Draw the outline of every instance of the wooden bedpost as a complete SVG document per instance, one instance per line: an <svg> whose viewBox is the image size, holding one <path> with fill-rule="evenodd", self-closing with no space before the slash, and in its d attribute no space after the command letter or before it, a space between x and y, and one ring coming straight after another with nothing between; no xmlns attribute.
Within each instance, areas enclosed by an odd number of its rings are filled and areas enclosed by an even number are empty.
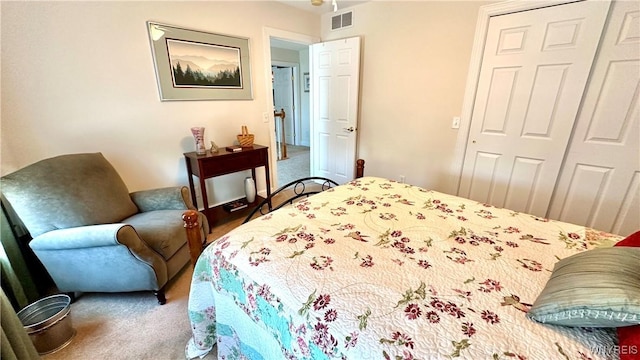
<svg viewBox="0 0 640 360"><path fill-rule="evenodd" d="M362 159L357 159L356 164L356 178L360 178L364 176L364 165L365 161Z"/></svg>
<svg viewBox="0 0 640 360"><path fill-rule="evenodd" d="M200 227L198 220L198 213L194 210L188 210L183 213L182 218L184 222L184 226L186 230L187 239L191 258L192 266L195 266L197 260L203 249L203 243L201 239Z"/></svg>

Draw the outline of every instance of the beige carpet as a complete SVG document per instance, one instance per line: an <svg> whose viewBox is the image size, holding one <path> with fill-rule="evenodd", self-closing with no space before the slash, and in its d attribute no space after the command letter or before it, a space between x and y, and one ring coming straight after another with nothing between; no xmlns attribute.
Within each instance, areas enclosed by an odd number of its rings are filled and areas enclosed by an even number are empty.
<svg viewBox="0 0 640 360"><path fill-rule="evenodd" d="M278 173L278 182L277 187L282 186L292 181L302 178L310 176L310 147L287 145L287 153L288 157L289 158L277 161Z"/></svg>
<svg viewBox="0 0 640 360"><path fill-rule="evenodd" d="M167 304L158 305L154 295L150 292L122 293L92 293L82 294L71 306L72 325L76 330L76 334L69 345L58 351L42 357L46 360L89 359L185 359L184 348L191 334L187 311L188 295L192 272L192 268L188 264L169 286L166 292ZM213 353L208 355L203 359L216 359L217 355Z"/></svg>
<svg viewBox="0 0 640 360"><path fill-rule="evenodd" d="M166 305L159 305L152 292L116 293L83 293L71 306L72 323L77 333L70 344L56 352L41 357L45 360L125 359L145 359L162 360L185 359L185 347L191 335L190 325L187 313L188 297L193 270L190 263L169 283L166 292ZM207 238L209 243L238 226L245 219L238 219L215 227ZM217 359L217 353L215 349L202 359L207 360Z"/></svg>

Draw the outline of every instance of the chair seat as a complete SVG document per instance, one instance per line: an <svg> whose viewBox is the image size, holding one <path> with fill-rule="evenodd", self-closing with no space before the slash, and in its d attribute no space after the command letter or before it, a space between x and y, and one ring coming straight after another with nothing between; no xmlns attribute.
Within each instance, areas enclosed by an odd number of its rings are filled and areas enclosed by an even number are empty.
<svg viewBox="0 0 640 360"><path fill-rule="evenodd" d="M153 249L157 252L166 260L170 259L179 249L187 243L182 216L183 210L157 210L136 214L123 220L122 223L128 224L134 227L139 236Z"/></svg>

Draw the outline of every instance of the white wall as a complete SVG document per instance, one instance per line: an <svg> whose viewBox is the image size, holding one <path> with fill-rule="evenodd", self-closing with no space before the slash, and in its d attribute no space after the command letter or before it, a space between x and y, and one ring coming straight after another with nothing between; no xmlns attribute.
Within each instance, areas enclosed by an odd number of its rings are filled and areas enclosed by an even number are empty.
<svg viewBox="0 0 640 360"><path fill-rule="evenodd" d="M195 150L190 130L192 126L204 126L206 143L213 139L220 146L232 144L242 125L247 125L256 136L256 143L269 145L269 125L262 121L262 114L273 109L267 100L267 91L271 85L265 67L263 36L264 26L319 37L319 16L271 1L183 1L87 2L0 2L2 55L1 74L1 171L3 175L46 157L75 152L102 152L118 170L131 191L155 187L187 183L183 153ZM251 69L254 101L194 101L160 102L146 25L149 20L197 30L250 38ZM241 181L246 174L216 179L209 203L225 201L243 194ZM258 180L259 191L264 189L263 180Z"/></svg>
<svg viewBox="0 0 640 360"><path fill-rule="evenodd" d="M298 51L293 50L271 47L271 60L274 61L286 62L299 64L300 60Z"/></svg>
<svg viewBox="0 0 640 360"><path fill-rule="evenodd" d="M450 186L450 166L456 147L457 130L451 129L451 118L461 110L478 9L485 1L374 1L354 7L354 27L331 32L328 27L330 14L322 18L273 1L106 2L0 2L2 55L0 172L5 174L43 158L65 153L101 151L114 164L131 190L187 183L182 153L195 150L189 127L204 125L206 141L215 140L219 146L231 143L243 123L256 135L256 143L268 145L269 124L262 122L262 114L273 110L266 98L270 83L265 67L264 28L278 29L328 40L359 35L363 37L359 155L367 161L365 173L395 179L404 174L407 182L446 192L455 192ZM254 101L202 101L159 102L152 57L145 23L149 20L195 29L250 38L251 64ZM217 203L242 195L241 175L216 180L209 203ZM264 188L259 178L260 191Z"/></svg>
<svg viewBox="0 0 640 360"><path fill-rule="evenodd" d="M353 27L330 31L330 14L324 15L321 23L323 41L362 35L361 100L358 156L366 160L365 174L397 179L404 174L407 182L440 191L452 193L456 191L451 184L450 164L453 160L456 145L457 130L451 128L452 116L460 115L479 7L488 3L480 1L375 1L340 10L337 14L349 10L353 11Z"/></svg>

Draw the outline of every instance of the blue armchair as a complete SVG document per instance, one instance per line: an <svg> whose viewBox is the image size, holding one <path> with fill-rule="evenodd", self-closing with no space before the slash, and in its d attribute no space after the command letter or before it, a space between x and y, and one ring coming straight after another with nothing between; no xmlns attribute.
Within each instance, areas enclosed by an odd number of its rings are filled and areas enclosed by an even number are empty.
<svg viewBox="0 0 640 360"><path fill-rule="evenodd" d="M32 237L29 246L48 271L60 292L120 292L152 290L161 304L165 303L165 286L191 259L182 217L185 210L194 209L188 187L172 187L130 193L120 176L101 153L64 155L40 161L1 178L2 193ZM198 224L202 243L206 241L209 227L205 216L198 212Z"/></svg>

